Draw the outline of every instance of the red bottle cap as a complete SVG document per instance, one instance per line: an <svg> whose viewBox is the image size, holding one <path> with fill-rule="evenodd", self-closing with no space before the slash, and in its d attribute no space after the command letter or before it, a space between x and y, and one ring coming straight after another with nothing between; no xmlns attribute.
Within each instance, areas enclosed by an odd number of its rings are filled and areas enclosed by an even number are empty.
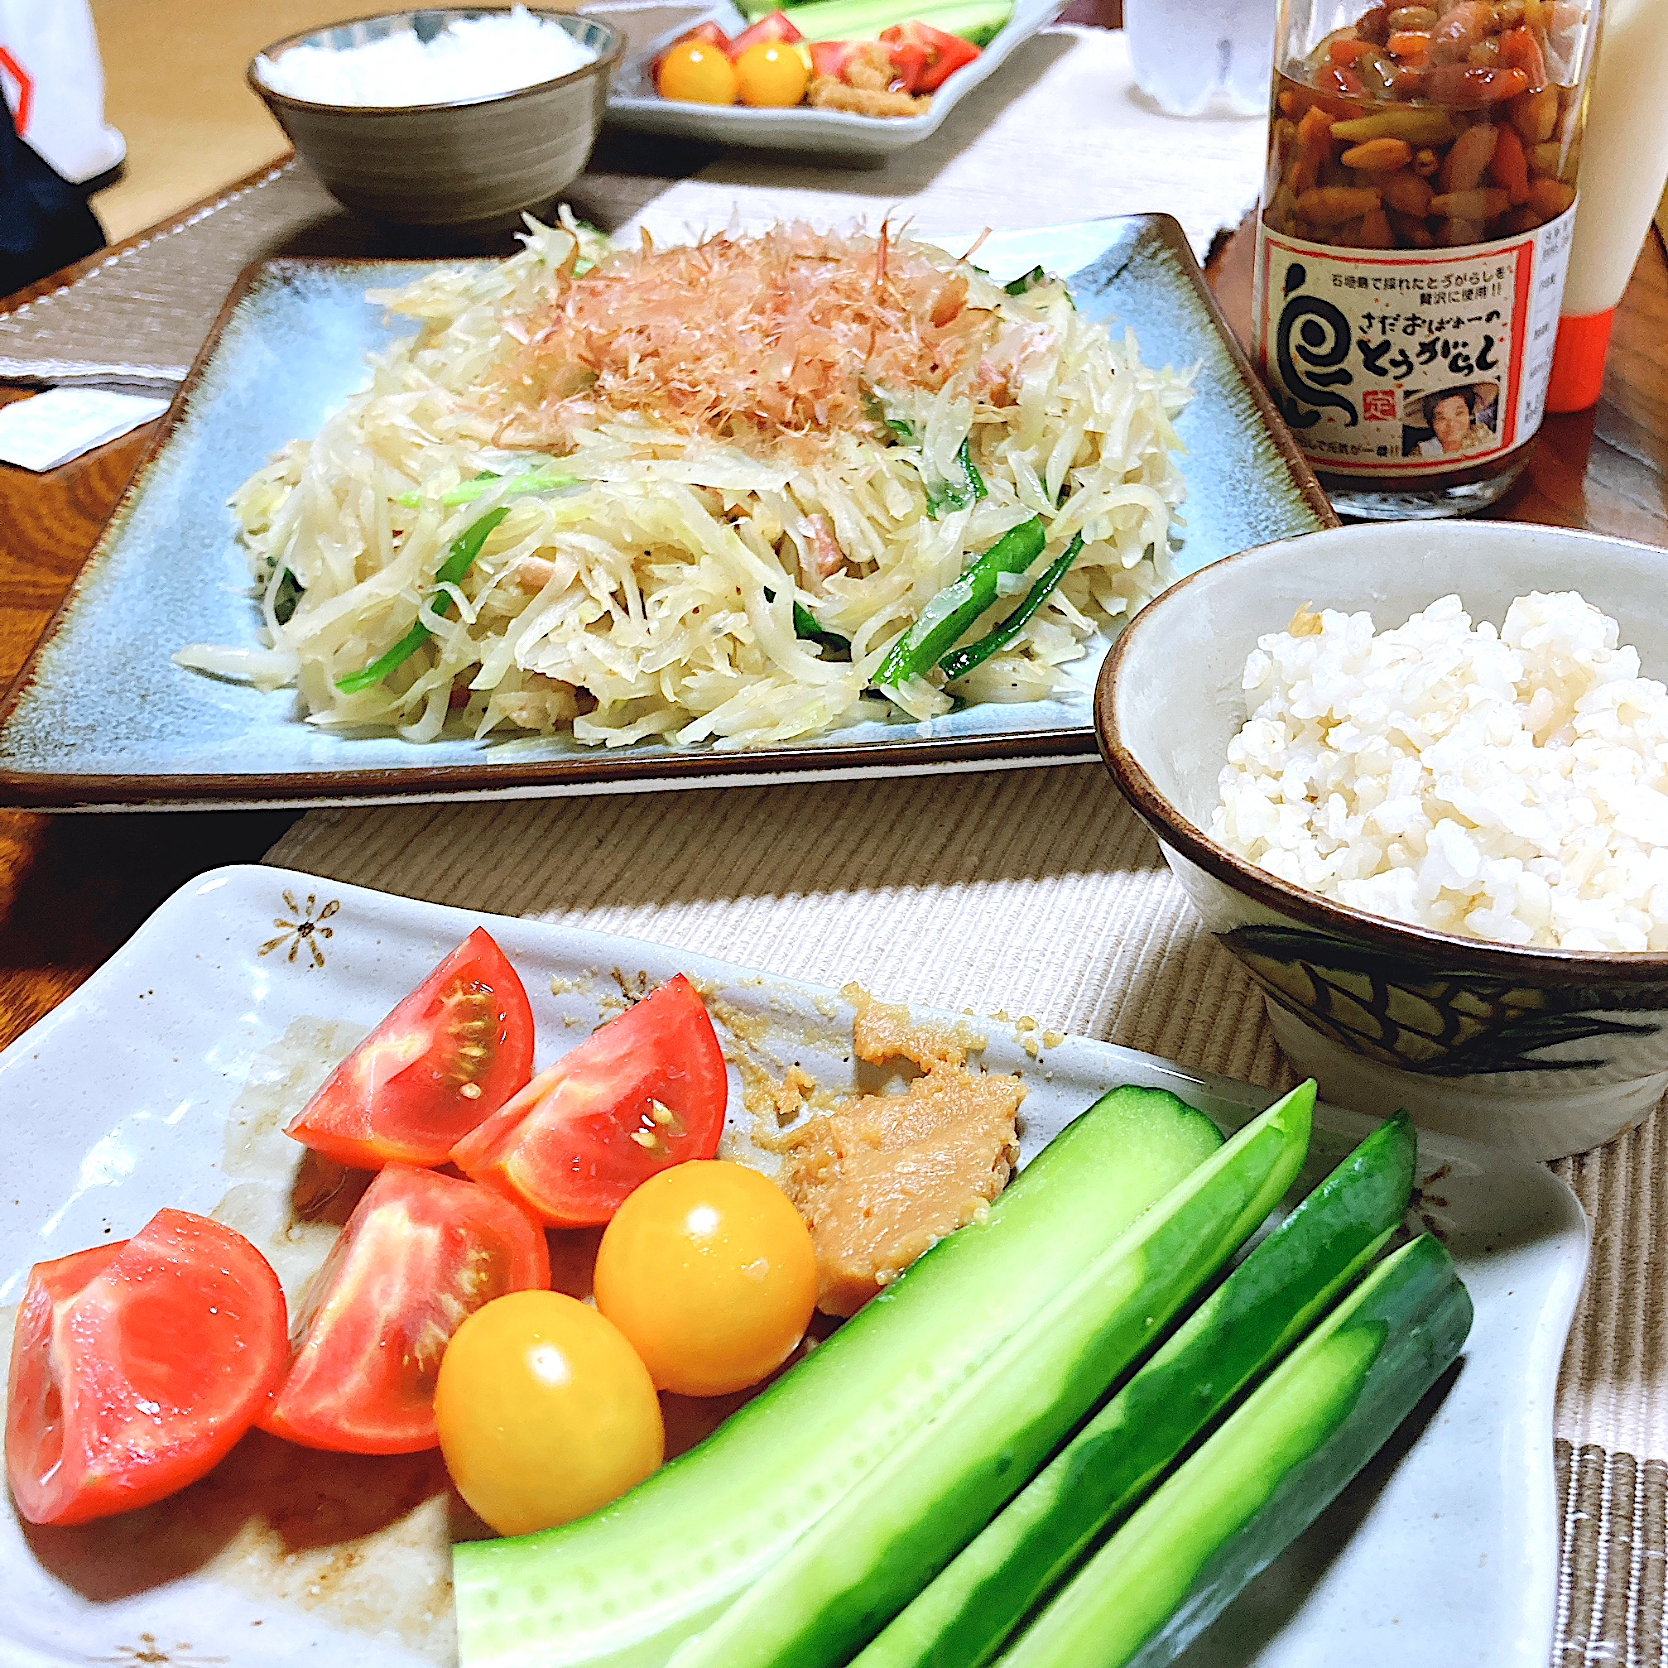
<svg viewBox="0 0 1668 1668"><path fill-rule="evenodd" d="M1559 321L1546 405L1548 413L1566 413L1587 409L1596 403L1600 394L1614 313L1613 309L1585 315L1566 315Z"/></svg>

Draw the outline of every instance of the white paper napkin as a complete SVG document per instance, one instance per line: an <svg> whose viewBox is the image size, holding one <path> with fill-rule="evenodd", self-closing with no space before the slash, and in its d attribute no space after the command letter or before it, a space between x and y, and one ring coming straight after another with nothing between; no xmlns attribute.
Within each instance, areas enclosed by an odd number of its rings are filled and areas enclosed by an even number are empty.
<svg viewBox="0 0 1668 1668"><path fill-rule="evenodd" d="M100 389L58 388L0 407L0 460L38 472L48 471L122 435L167 411L169 400Z"/></svg>

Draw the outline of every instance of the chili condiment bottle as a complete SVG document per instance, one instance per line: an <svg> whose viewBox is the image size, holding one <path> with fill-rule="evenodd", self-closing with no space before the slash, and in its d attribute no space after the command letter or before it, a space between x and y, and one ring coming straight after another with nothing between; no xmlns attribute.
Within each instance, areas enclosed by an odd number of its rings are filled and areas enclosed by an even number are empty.
<svg viewBox="0 0 1668 1668"><path fill-rule="evenodd" d="M1589 117L1585 133L1584 187L1573 231L1563 310L1548 397L1549 412L1585 410L1599 399L1614 312L1629 282L1668 174L1668 4L1663 0L1606 0L1603 35L1592 73Z"/></svg>
<svg viewBox="0 0 1668 1668"><path fill-rule="evenodd" d="M1258 220L1254 312L1256 352L1274 399L1340 513L1376 519L1447 516L1483 508L1504 493L1523 466L1543 414L1575 208L1587 78L1596 43L1601 0L1435 0L1429 5L1362 4L1362 0L1282 0L1276 38L1268 168Z"/></svg>

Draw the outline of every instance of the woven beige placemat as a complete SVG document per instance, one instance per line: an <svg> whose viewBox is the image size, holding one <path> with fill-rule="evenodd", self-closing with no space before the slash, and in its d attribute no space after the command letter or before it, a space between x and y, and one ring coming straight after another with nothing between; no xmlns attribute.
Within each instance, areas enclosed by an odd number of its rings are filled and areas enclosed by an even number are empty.
<svg viewBox="0 0 1668 1668"><path fill-rule="evenodd" d="M183 378L234 279L244 266L300 239L310 228L348 219L307 170L286 163L272 169L178 223L132 245L115 250L79 280L0 316L0 378L59 383L121 382L166 387Z"/></svg>
<svg viewBox="0 0 1668 1668"><path fill-rule="evenodd" d="M183 378L210 330L234 280L247 264L277 256L359 256L411 254L412 250L340 207L303 162L292 158L132 246L117 248L76 281L0 315L0 379L62 384L126 384L169 389ZM594 173L569 192L583 215L600 223L617 224L667 187L666 178Z"/></svg>
<svg viewBox="0 0 1668 1668"><path fill-rule="evenodd" d="M1156 114L1138 99L1121 33L1063 26L1022 43L999 75L974 90L934 136L873 168L843 168L825 159L759 154L716 157L701 147L628 135L606 136L588 171L563 194L581 216L610 231L648 226L661 238L781 217L810 216L824 223L907 218L920 232L976 232L986 225L1015 228L1162 209L1180 219L1202 261L1216 233L1237 224L1256 197L1264 143L1260 122L1231 119L1182 122ZM239 271L250 262L278 255L451 254L442 234L421 244L394 238L337 206L300 161L291 160L132 247L113 251L83 278L0 316L0 379L58 383L119 383L166 387L183 379ZM631 11L640 30L681 10L666 6Z"/></svg>
<svg viewBox="0 0 1668 1668"><path fill-rule="evenodd" d="M988 1013L1000 1010L1272 1087L1290 1081L1249 979L1197 924L1150 838L1095 763L1056 769L546 801L319 811L298 822L269 854L269 861L411 896L656 940L794 977L837 985L854 978L890 997ZM1641 1132L1559 1168L1595 1222L1593 1272L1570 1342L1558 1399L1556 1461L1564 1528L1556 1665L1661 1664L1668 1442L1662 1386L1668 1355L1661 1275L1668 1266L1668 1224L1660 1179L1668 1146L1661 1114Z"/></svg>

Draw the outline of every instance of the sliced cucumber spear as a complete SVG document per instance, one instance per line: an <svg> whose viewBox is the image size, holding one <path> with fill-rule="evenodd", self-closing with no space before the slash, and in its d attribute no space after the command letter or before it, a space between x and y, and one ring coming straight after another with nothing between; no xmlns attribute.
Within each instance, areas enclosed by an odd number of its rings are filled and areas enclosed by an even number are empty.
<svg viewBox="0 0 1668 1668"><path fill-rule="evenodd" d="M518 1539L461 1543L454 1551L456 1603L463 1668L663 1668L675 1647L722 1612L868 1470L907 1441L990 1351L1026 1322L1154 1202L1223 1146L1211 1120L1164 1091L1126 1086L1112 1091L1060 1133L992 1204L987 1218L944 1239L822 1345L729 1419L711 1437L604 1510L569 1526Z"/></svg>
<svg viewBox="0 0 1668 1668"><path fill-rule="evenodd" d="M806 41L874 38L884 26L920 19L982 46L1008 22L1012 14L1011 0L803 0L797 4L790 3L786 10ZM772 0L742 0L739 9L752 22L776 9Z"/></svg>
<svg viewBox="0 0 1668 1668"><path fill-rule="evenodd" d="M1295 1179L1307 1149L1315 1086L1310 1080L1276 1103L1152 1207L1030 1321L998 1347L943 1405L933 1421L877 1465L772 1566L710 1628L672 1657L673 1668L827 1668L846 1662L922 1589L1024 1484L1184 1302L1253 1232Z"/></svg>
<svg viewBox="0 0 1668 1668"><path fill-rule="evenodd" d="M1397 1427L1457 1355L1470 1329L1472 1305L1444 1247L1427 1234L1386 1259L1101 1548L997 1661L1001 1668L1159 1668L1173 1661L1245 1585L1311 1523Z"/></svg>
<svg viewBox="0 0 1668 1668"><path fill-rule="evenodd" d="M1071 1569L1101 1531L1129 1510L1211 1419L1286 1350L1389 1240L1404 1215L1414 1179L1415 1139L1404 1115L1379 1126L1285 1219L1061 1453L856 1659L853 1668L978 1668L993 1658L1028 1613Z"/></svg>

